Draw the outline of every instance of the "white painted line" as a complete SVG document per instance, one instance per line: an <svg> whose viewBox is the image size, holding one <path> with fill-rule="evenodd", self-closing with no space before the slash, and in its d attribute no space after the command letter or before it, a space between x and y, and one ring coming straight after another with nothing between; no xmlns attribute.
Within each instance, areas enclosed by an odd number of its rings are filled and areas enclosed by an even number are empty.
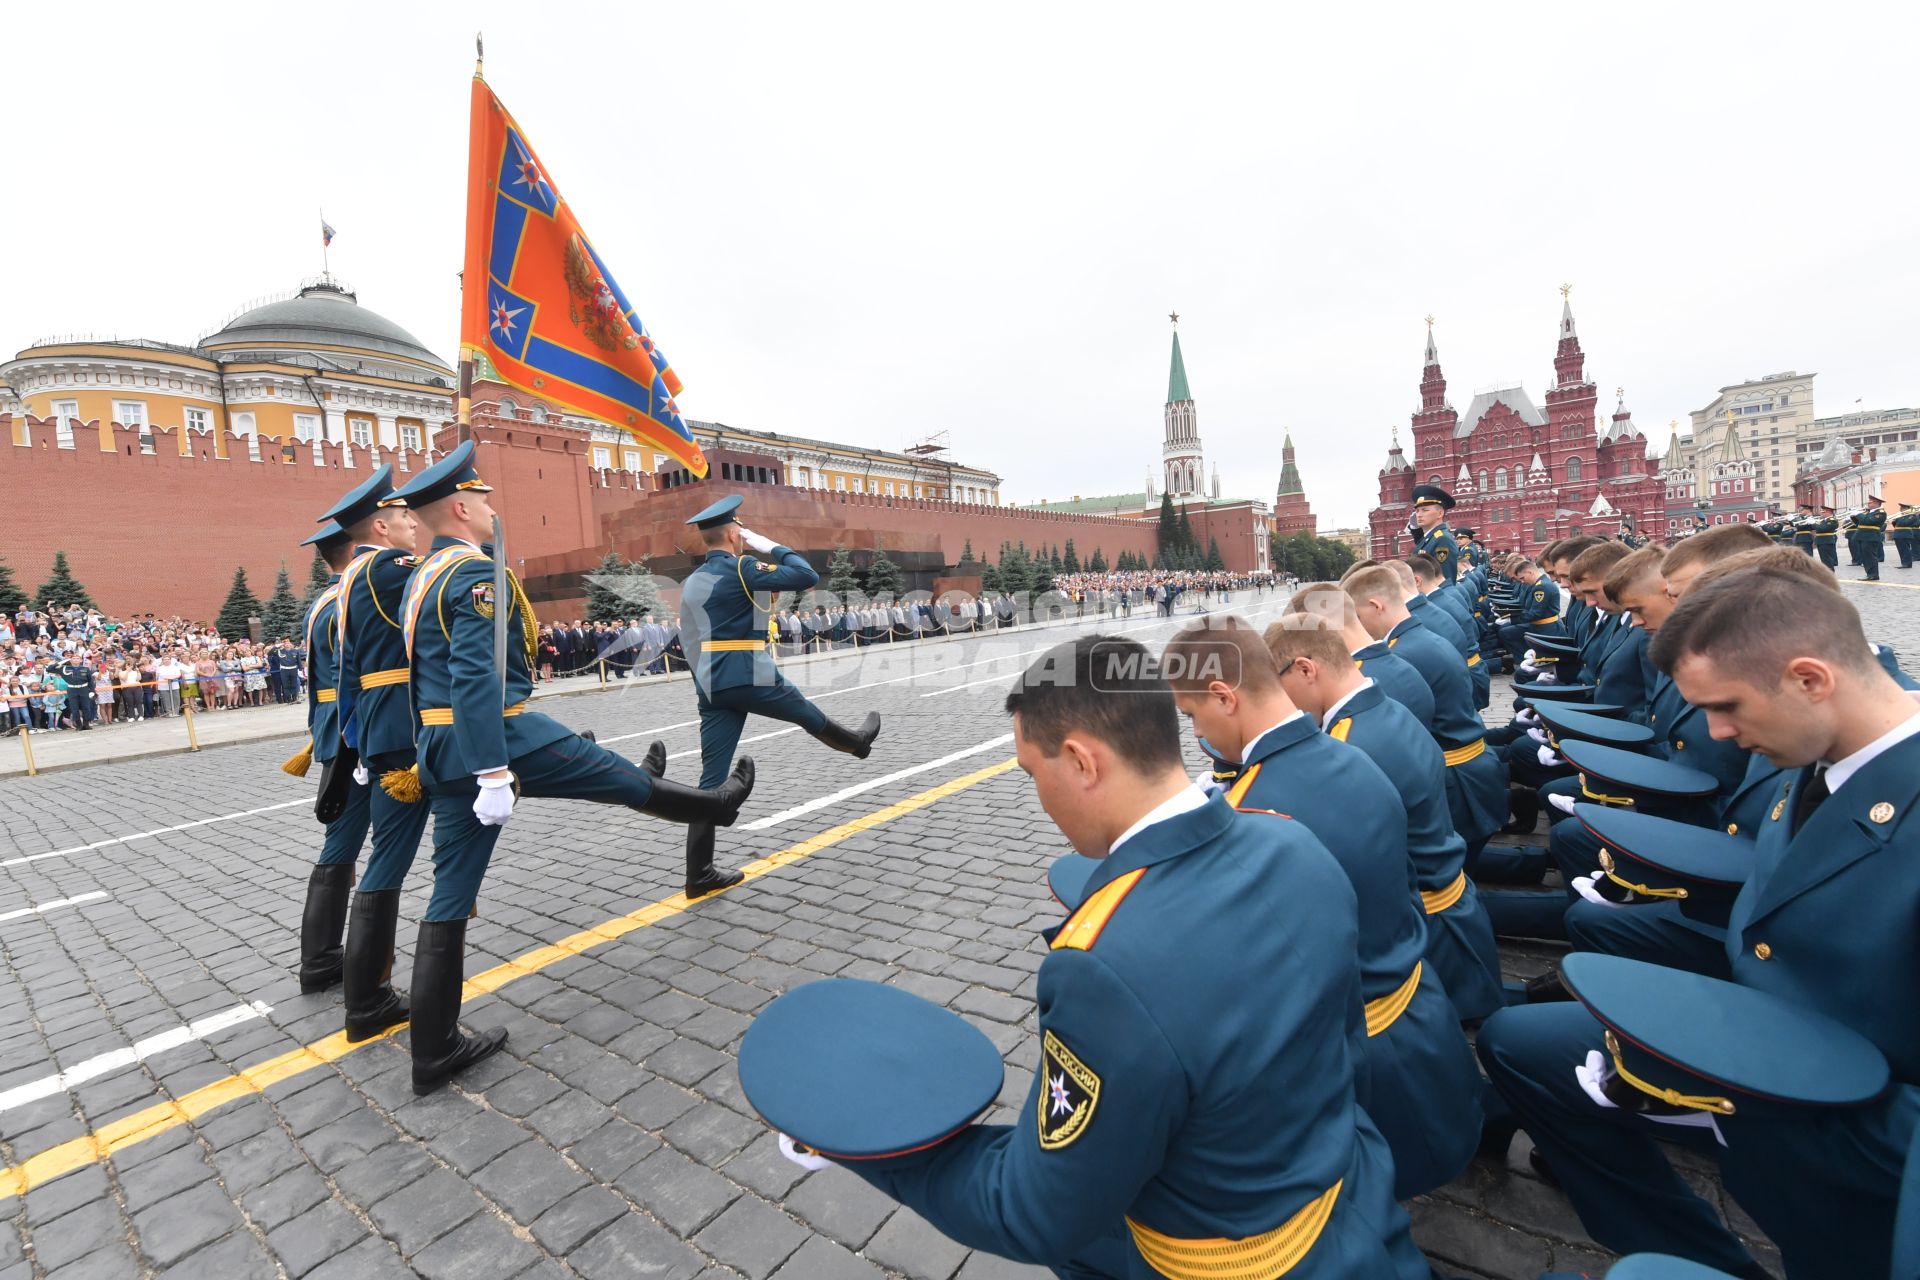
<svg viewBox="0 0 1920 1280"><path fill-rule="evenodd" d="M58 1093L84 1082L137 1063L153 1055L206 1037L214 1033L264 1016L272 1011L271 1006L256 1000L141 1040L130 1047L112 1051L83 1061L54 1075L41 1078L0 1093L0 1112Z"/></svg>
<svg viewBox="0 0 1920 1280"><path fill-rule="evenodd" d="M94 891L73 897L55 900L0 914L0 922L4 922L44 913L54 909L107 898L109 894L103 891Z"/></svg>
<svg viewBox="0 0 1920 1280"><path fill-rule="evenodd" d="M311 799L301 799L213 817L94 842L84 845L13 858L0 861L0 868L29 863L44 859L91 851L137 839L178 832L220 822L247 817L312 803Z"/></svg>
<svg viewBox="0 0 1920 1280"><path fill-rule="evenodd" d="M745 737L740 740L740 745L746 744L799 732L799 726L790 726L782 729ZM670 761L701 754L701 749L697 747L670 754L667 758Z"/></svg>
<svg viewBox="0 0 1920 1280"><path fill-rule="evenodd" d="M937 768L979 753L1001 747L1012 742L1013 734L1007 733L954 753L846 788L834 793L816 798L745 825L740 829L749 831L764 830L887 784Z"/></svg>
<svg viewBox="0 0 1920 1280"><path fill-rule="evenodd" d="M939 696L985 684L996 683L1004 684L1018 677L1011 674L1000 675L940 689L921 694L922 699Z"/></svg>

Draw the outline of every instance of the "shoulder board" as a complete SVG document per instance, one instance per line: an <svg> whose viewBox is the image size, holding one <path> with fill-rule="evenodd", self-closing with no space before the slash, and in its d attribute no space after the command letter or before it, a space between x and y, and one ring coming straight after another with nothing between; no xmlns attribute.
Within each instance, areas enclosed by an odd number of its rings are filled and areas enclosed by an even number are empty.
<svg viewBox="0 0 1920 1280"><path fill-rule="evenodd" d="M1091 950L1110 919L1121 903L1146 873L1147 868L1141 868L1122 876L1098 890L1083 903L1062 926L1051 943L1051 950L1065 949Z"/></svg>
<svg viewBox="0 0 1920 1280"><path fill-rule="evenodd" d="M1263 765L1255 764L1242 773L1236 783L1228 792L1225 799L1237 809L1261 771Z"/></svg>
<svg viewBox="0 0 1920 1280"><path fill-rule="evenodd" d="M1340 719L1328 732L1330 737L1342 742L1347 742L1353 720L1353 716L1347 716Z"/></svg>
<svg viewBox="0 0 1920 1280"><path fill-rule="evenodd" d="M416 555L409 554L400 556L395 563L401 566L409 568L417 567L422 562L422 558Z"/></svg>

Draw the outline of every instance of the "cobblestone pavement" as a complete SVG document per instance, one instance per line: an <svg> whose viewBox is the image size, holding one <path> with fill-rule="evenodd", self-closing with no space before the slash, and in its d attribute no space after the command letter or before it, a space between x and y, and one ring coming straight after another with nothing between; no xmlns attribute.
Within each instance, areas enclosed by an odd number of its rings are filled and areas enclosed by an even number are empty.
<svg viewBox="0 0 1920 1280"><path fill-rule="evenodd" d="M748 726L762 781L737 828L722 833L721 860L756 872L740 889L688 906L679 896L680 830L622 810L528 800L502 837L470 936L468 1022L511 1028L507 1050L429 1099L411 1096L405 1033L348 1050L339 1036L339 993L303 998L293 978L298 910L319 832L310 815L311 785L277 769L296 742L287 738L8 780L0 813L0 1128L1 1188L30 1188L0 1202L0 1280L184 1273L200 1277L590 1277L981 1280L1044 1274L959 1247L841 1170L808 1175L786 1161L740 1094L732 1051L756 1010L784 990L829 974L893 982L968 1016L1007 1056L1002 1113L1022 1101L1037 1054L1032 1006L1038 928L1058 921L1043 867L1065 849L1012 762L1000 697L1022 659L1062 636L1055 630L808 665L801 678L841 718L876 707L888 720L872 759L856 764L771 721ZM1605 1265L1561 1197L1529 1174L1522 1139L1504 1163L1477 1164L1460 1182L1412 1205L1418 1237L1447 1274L1529 1279L1549 1265ZM632 755L664 736L682 780L697 771L692 690L679 682L562 699L553 712ZM1858 588L1876 636L1920 655L1915 599L1892 588ZM422 858L405 892L397 977L402 989L429 874ZM1508 954L1515 975L1539 971L1552 951L1520 948ZM1157 642L1169 625L1136 616L1127 629ZM1692 1177L1712 1192L1712 1170L1695 1163Z"/></svg>

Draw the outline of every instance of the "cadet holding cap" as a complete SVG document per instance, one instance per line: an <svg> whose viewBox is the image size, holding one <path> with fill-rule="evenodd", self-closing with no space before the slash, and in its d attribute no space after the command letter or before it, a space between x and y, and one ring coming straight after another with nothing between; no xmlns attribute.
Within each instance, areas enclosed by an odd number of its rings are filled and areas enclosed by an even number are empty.
<svg viewBox="0 0 1920 1280"><path fill-rule="evenodd" d="M521 794L620 804L672 822L731 824L754 786L753 762L744 759L720 788L698 791L654 775L664 764L664 747L656 743L644 767L529 709L538 620L516 577L507 570L505 596L495 590L490 492L473 467L474 444L467 440L396 493L434 535L432 549L409 582L401 619L410 665L410 692L418 726L418 773L434 817L434 882L415 952L411 1007L414 1091L427 1094L456 1072L498 1051L507 1037L504 1028L469 1036L458 1030L466 928L494 847ZM495 619L505 615L506 652L495 653Z"/></svg>
<svg viewBox="0 0 1920 1280"><path fill-rule="evenodd" d="M795 724L830 748L865 760L880 729L879 713L870 712L857 730L835 723L775 667L768 643L768 621L778 593L807 590L818 583L818 574L802 555L742 526L736 516L744 498L732 494L713 503L686 522L697 527L708 553L684 581L682 592L683 627L688 638L700 720L703 786L712 786L725 777L750 712ZM686 849L686 893L694 897L739 883L739 872L718 872L713 865L715 834L712 824L689 825Z"/></svg>
<svg viewBox="0 0 1920 1280"><path fill-rule="evenodd" d="M1855 609L1818 583L1780 569L1735 572L1687 593L1653 640L1652 659L1723 735L1786 769L1785 782L1756 832L1753 870L1731 906L1724 948L1732 981L1813 1015L1834 1019L1876 1048L1891 1068L1892 1087L1870 1101L1786 1109L1722 1091L1744 1084L1726 1064L1706 1073L1708 1087L1656 1080L1657 1068L1621 1057L1629 1073L1688 1099L1731 1099L1732 1108L1678 1106L1710 1112L1718 1134L1651 1124L1643 1113L1601 1106L1574 1072L1594 1053L1608 1054L1602 1023L1582 1005L1542 1005L1501 1011L1484 1025L1477 1045L1490 1077L1561 1182L1588 1231L1607 1248L1669 1253L1751 1278L1766 1274L1664 1158L1655 1139L1684 1134L1722 1160L1724 1186L1777 1245L1792 1277L1866 1277L1888 1274L1899 1171L1920 1118L1920 965L1920 727L1920 706L1892 680L1868 648ZM1736 1058L1793 1061L1833 1049L1836 1037L1793 1034ZM1599 958L1577 953L1566 961L1566 984L1583 994L1580 962ZM1661 968L1650 979L1677 989L1700 978ZM1698 1011L1690 1019L1704 1029L1725 1025ZM1822 1067L1814 1075L1837 1084L1847 1073ZM1755 1084L1769 1098L1788 1094Z"/></svg>
<svg viewBox="0 0 1920 1280"><path fill-rule="evenodd" d="M1354 891L1324 845L1298 822L1236 812L1219 796L1208 798L1186 777L1172 696L1143 647L1128 638L1085 636L1047 651L1009 694L1018 757L1044 807L1077 850L1100 861L1083 903L1053 932L1038 975L1039 1067L1015 1124L890 1135L889 1143L920 1139L931 1145L890 1158L845 1160L845 1166L966 1246L1054 1269L1061 1277L1215 1278L1225 1255L1247 1276L1287 1274L1293 1280L1426 1280L1430 1273L1392 1196L1392 1161L1372 1121L1355 1106L1352 1047L1361 1012ZM818 1104L855 1136L874 1129L867 1097L826 1085ZM832 1030L797 1029L788 1057L831 1051ZM904 1070L951 1073L947 1065L895 1050ZM963 1078L937 1122L973 1105ZM819 1148L844 1151L833 1123L814 1126ZM742 1054L743 1084L753 1073L751 1034Z"/></svg>

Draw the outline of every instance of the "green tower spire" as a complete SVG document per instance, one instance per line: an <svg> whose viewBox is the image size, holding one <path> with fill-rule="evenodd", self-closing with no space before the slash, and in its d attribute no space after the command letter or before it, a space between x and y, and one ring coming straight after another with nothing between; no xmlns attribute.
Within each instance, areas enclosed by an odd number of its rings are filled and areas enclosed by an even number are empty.
<svg viewBox="0 0 1920 1280"><path fill-rule="evenodd" d="M1192 397L1190 392L1179 341L1176 320L1176 326L1173 334L1169 388L1167 400L1168 404L1190 401Z"/></svg>
<svg viewBox="0 0 1920 1280"><path fill-rule="evenodd" d="M1294 454L1294 448L1289 430L1284 437L1283 450L1283 469L1277 491L1279 495L1304 494L1304 488L1297 469Z"/></svg>

